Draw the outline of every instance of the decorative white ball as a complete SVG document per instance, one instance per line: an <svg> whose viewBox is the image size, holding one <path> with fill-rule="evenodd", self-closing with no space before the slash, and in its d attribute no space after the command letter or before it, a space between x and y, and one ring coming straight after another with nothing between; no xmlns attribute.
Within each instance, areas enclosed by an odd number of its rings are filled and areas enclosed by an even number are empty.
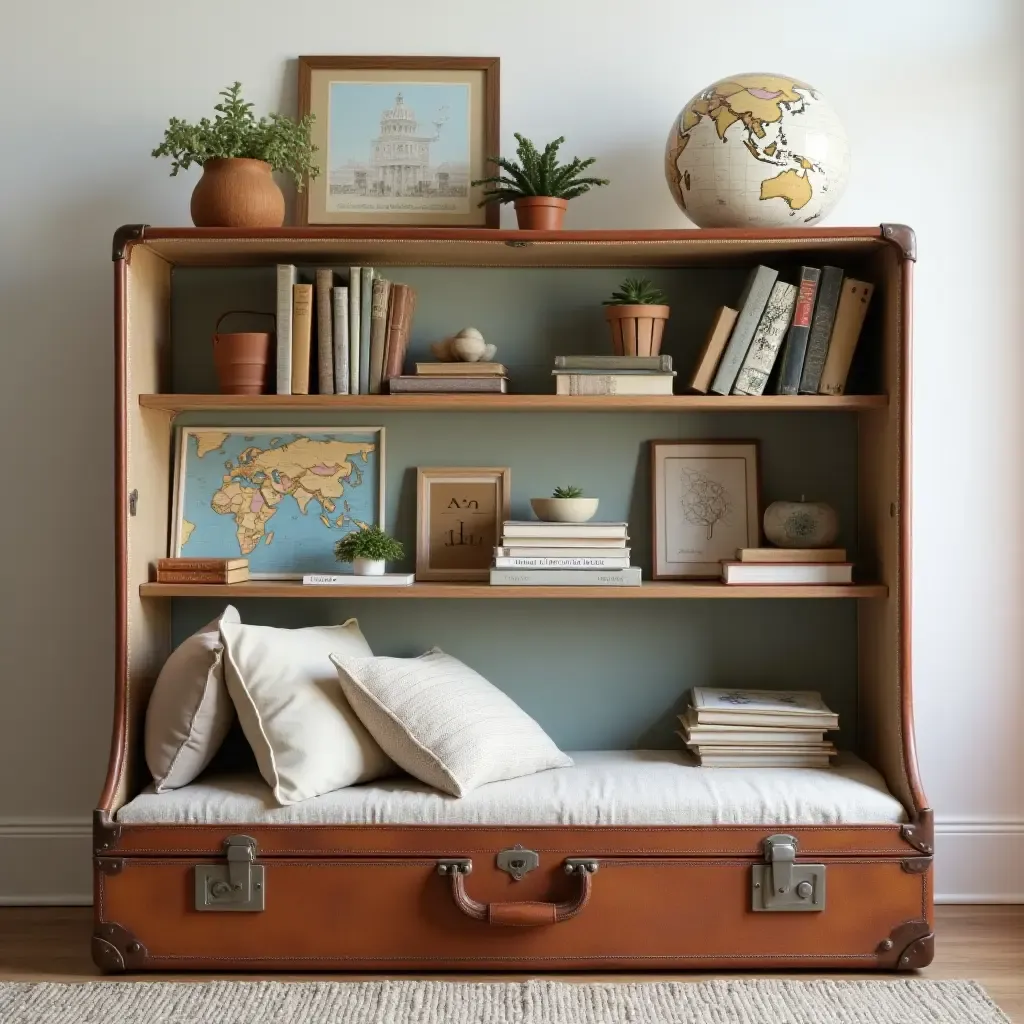
<svg viewBox="0 0 1024 1024"><path fill-rule="evenodd" d="M776 501L769 505L764 514L763 521L765 535L772 544L784 548L819 548L831 546L838 534L838 517L833 507L823 502L789 501Z"/></svg>
<svg viewBox="0 0 1024 1024"><path fill-rule="evenodd" d="M675 120L667 141L665 163L667 182L678 205L698 227L761 228L801 227L817 223L830 212L842 194L848 181L850 160L846 134L834 110L812 86L791 77L767 74L741 74L716 82L693 97Z"/></svg>

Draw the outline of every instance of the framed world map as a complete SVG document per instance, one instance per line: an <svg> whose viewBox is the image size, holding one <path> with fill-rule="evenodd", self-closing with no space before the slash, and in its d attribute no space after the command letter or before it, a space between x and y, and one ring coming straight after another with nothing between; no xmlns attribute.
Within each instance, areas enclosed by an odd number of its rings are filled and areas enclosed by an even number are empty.
<svg viewBox="0 0 1024 1024"><path fill-rule="evenodd" d="M300 578L305 573L338 573L349 568L334 560L334 544L352 530L383 524L384 496L384 427L307 428L197 427L178 427L170 553L171 557L210 558L247 557L252 579Z"/></svg>

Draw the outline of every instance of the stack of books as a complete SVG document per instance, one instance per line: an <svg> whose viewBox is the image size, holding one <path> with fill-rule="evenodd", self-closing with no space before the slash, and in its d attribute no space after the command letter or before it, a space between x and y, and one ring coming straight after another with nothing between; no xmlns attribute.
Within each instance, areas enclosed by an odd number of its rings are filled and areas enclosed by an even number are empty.
<svg viewBox="0 0 1024 1024"><path fill-rule="evenodd" d="M158 559L156 563L155 582L169 584L195 584L220 585L244 582L249 579L249 564L247 558L197 558L171 557Z"/></svg>
<svg viewBox="0 0 1024 1024"><path fill-rule="evenodd" d="M672 357L667 355L644 356L563 355L556 357L553 373L556 384L556 394L593 396L614 395L672 395L675 373L672 369Z"/></svg>
<svg viewBox="0 0 1024 1024"><path fill-rule="evenodd" d="M640 586L641 568L630 566L627 524L598 522L570 523L535 521L506 521L503 526L501 544L497 547L490 575L490 584L508 586Z"/></svg>
<svg viewBox="0 0 1024 1024"><path fill-rule="evenodd" d="M795 283L780 282L778 271L763 265L752 270L736 308L720 307L712 323L689 384L690 392L758 396L768 393L783 395L811 394L842 395L845 391L849 372L874 285L845 276L837 267L801 267Z"/></svg>
<svg viewBox="0 0 1024 1024"><path fill-rule="evenodd" d="M736 550L736 560L723 560L722 565L722 583L734 585L812 585L852 583L852 563L847 561L845 549L746 548Z"/></svg>
<svg viewBox="0 0 1024 1024"><path fill-rule="evenodd" d="M502 364L494 362L426 362L415 364L415 375L393 377L390 381L390 393L486 393L507 394L508 382L507 368Z"/></svg>
<svg viewBox="0 0 1024 1024"><path fill-rule="evenodd" d="M678 734L704 767L793 767L828 768L835 749L823 734L838 727L838 716L826 706L816 691L776 691L752 689L720 689L696 687L691 692L690 703L683 715L678 716L682 726Z"/></svg>

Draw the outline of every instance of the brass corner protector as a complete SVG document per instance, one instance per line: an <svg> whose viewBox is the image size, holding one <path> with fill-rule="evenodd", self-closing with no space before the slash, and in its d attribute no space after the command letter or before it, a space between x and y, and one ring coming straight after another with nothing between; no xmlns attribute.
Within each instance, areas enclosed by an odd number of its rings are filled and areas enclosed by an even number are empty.
<svg viewBox="0 0 1024 1024"><path fill-rule="evenodd" d="M125 260L130 245L143 239L147 224L127 224L119 227L114 233L112 245L112 261Z"/></svg>
<svg viewBox="0 0 1024 1024"><path fill-rule="evenodd" d="M116 973L143 968L149 953L130 931L115 923L104 923L96 926L91 945L93 961L105 973Z"/></svg>
<svg viewBox="0 0 1024 1024"><path fill-rule="evenodd" d="M915 821L901 826L901 836L905 842L921 853L931 856L934 852L934 818L931 809L924 809L919 812Z"/></svg>
<svg viewBox="0 0 1024 1024"><path fill-rule="evenodd" d="M911 970L927 966L934 958L934 936L931 925L926 919L913 919L902 923L894 928L888 938L879 943L875 950L879 967L894 970Z"/></svg>
<svg viewBox="0 0 1024 1024"><path fill-rule="evenodd" d="M931 868L933 861L933 857L929 856L922 856L918 857L906 858L900 861L903 872L911 874L922 874Z"/></svg>
<svg viewBox="0 0 1024 1024"><path fill-rule="evenodd" d="M916 234L912 228L903 224L882 223L881 228L882 234L886 241L895 246L900 252L903 259L917 262L917 251Z"/></svg>
<svg viewBox="0 0 1024 1024"><path fill-rule="evenodd" d="M104 810L94 810L93 815L93 852L98 855L108 853L115 849L121 837L122 827L111 819L109 812Z"/></svg>

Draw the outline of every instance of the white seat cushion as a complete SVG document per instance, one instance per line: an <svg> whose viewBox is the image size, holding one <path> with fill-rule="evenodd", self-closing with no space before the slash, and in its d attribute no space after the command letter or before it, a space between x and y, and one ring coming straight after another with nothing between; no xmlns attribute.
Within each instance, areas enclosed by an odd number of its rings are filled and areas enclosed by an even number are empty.
<svg viewBox="0 0 1024 1024"><path fill-rule="evenodd" d="M433 825L674 826L727 824L750 825L827 825L903 823L908 819L903 807L888 791L879 773L852 754L841 754L832 769L713 769L698 767L687 752L661 750L573 752L574 766L484 785L460 800L407 778L395 778L339 790L289 807L277 807L271 792L258 776L211 777L170 793L156 794L150 788L118 811L117 820L126 823L200 824Z"/></svg>

